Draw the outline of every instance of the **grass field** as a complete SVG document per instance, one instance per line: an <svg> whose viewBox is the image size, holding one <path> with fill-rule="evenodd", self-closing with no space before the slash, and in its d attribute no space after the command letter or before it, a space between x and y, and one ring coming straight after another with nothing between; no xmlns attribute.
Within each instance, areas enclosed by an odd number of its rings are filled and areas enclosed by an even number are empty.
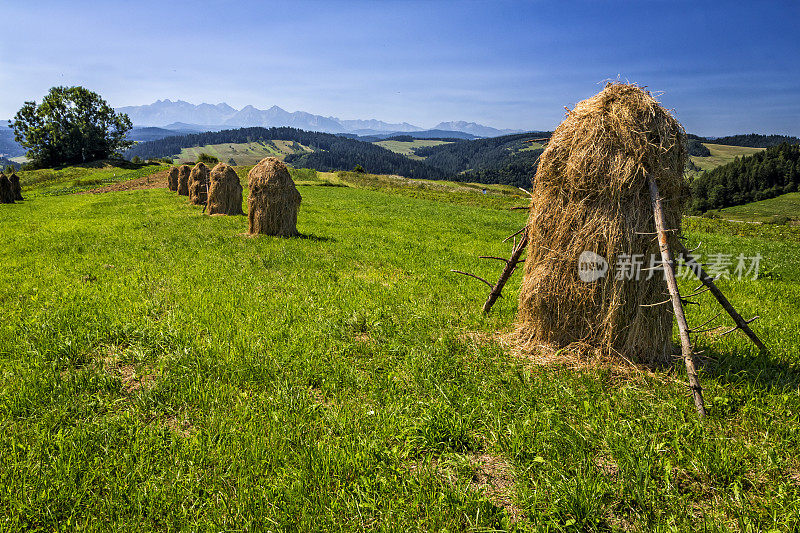
<svg viewBox="0 0 800 533"><path fill-rule="evenodd" d="M232 158L236 165L254 165L266 157L275 157L282 160L288 155L293 153L313 151L308 147L290 141L278 140L244 143L228 143L188 148L184 148L176 158L176 162L196 161L199 153L206 153L216 157L222 162L228 163Z"/></svg>
<svg viewBox="0 0 800 533"><path fill-rule="evenodd" d="M413 151L414 149L422 147L436 146L444 144L451 144L447 141L420 139L416 139L410 142L406 141L389 140L374 142L374 144L416 160L423 160L424 158L416 155Z"/></svg>
<svg viewBox="0 0 800 533"><path fill-rule="evenodd" d="M83 165L66 167L55 169L46 169L18 172L24 197L29 198L69 194L87 190L112 183L143 177L168 168L168 165L137 165L122 161L103 161Z"/></svg>
<svg viewBox="0 0 800 533"><path fill-rule="evenodd" d="M752 222L769 222L773 220L777 217L788 217L796 220L800 218L800 193L788 193L775 198L732 207L715 210L722 218Z"/></svg>
<svg viewBox="0 0 800 533"><path fill-rule="evenodd" d="M720 145L709 143L703 143L709 150L711 155L705 157L691 156L690 160L702 170L707 171L717 167L731 162L737 157L745 157L764 150L763 148L756 148Z"/></svg>
<svg viewBox="0 0 800 533"><path fill-rule="evenodd" d="M680 366L660 370L536 364L500 340L513 327L519 274L488 318L479 311L487 292L483 284L448 271L458 267L494 279L501 267L476 255L507 255L502 239L525 224L525 212L490 208L506 196L459 191L465 200L442 202L448 193L366 176L297 173L303 200L297 225L305 239L248 238L246 217L210 217L165 189L71 196L42 180L50 197L28 190L29 201L0 207L0 482L0 530L108 530L321 531L326 530L527 531L791 531L800 528L800 314L800 228L749 225L699 219L685 222L691 243L703 241L702 253L762 254L762 279L718 282L744 316L762 315L754 325L773 353L760 356L742 335L700 334L703 362L700 374L710 414L704 423L697 421ZM699 324L718 312L706 295L689 312L690 323ZM685 292L697 284L683 279Z"/></svg>

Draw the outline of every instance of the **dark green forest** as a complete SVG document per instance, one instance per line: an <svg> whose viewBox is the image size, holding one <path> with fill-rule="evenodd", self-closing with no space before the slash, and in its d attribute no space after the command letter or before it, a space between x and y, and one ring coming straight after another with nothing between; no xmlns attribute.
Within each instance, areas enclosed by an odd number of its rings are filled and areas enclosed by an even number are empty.
<svg viewBox="0 0 800 533"><path fill-rule="evenodd" d="M703 139L703 142L707 142L717 144L735 146L761 148L766 148L779 145L783 143L793 144L795 145L800 144L800 139L796 137L781 135L765 135L752 133L750 134L743 134L710 139Z"/></svg>
<svg viewBox="0 0 800 533"><path fill-rule="evenodd" d="M797 191L800 184L800 145L784 143L747 157L739 158L732 162L716 168L699 176L692 183L692 199L691 211L702 212L712 209L727 207L771 198L787 193Z"/></svg>
<svg viewBox="0 0 800 533"><path fill-rule="evenodd" d="M485 183L498 183L528 187L536 168L536 161L542 150L530 150L529 139L542 136L541 132L467 141L465 140L446 145L418 148L414 153L427 158L423 161L411 159L374 144L338 135L306 131L288 127L268 128L254 127L176 136L139 143L124 153L126 158L138 157L144 160L172 156L179 153L184 148L211 144L240 143L275 140L293 141L311 147L314 152L293 154L286 157L286 162L298 168L312 168L319 171L351 170L360 164L366 172L380 174L395 174L418 179L446 179Z"/></svg>

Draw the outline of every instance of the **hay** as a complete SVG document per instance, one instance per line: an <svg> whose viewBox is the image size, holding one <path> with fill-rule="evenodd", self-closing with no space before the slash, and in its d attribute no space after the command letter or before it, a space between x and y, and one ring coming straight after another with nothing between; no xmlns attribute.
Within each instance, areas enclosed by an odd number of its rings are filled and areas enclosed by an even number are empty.
<svg viewBox="0 0 800 533"><path fill-rule="evenodd" d="M169 172L168 177L168 186L169 190L174 191L178 191L179 172L178 167L172 167Z"/></svg>
<svg viewBox="0 0 800 533"><path fill-rule="evenodd" d="M188 165L181 165L178 169L178 178L177 191L178 195L189 196L189 190L188 185L191 169Z"/></svg>
<svg viewBox="0 0 800 533"><path fill-rule="evenodd" d="M0 204L10 204L15 203L13 189L10 180L2 173L0 173Z"/></svg>
<svg viewBox="0 0 800 533"><path fill-rule="evenodd" d="M211 170L210 177L210 182L208 194L207 213L210 215L218 214L231 215L242 215L242 187L238 176L232 167L224 163L219 163Z"/></svg>
<svg viewBox="0 0 800 533"><path fill-rule="evenodd" d="M655 232L647 174L652 173L663 197L668 227L677 230L670 236L673 246L679 233L681 213L689 191L682 175L687 155L684 129L649 93L634 85L616 83L607 85L599 94L578 104L555 131L541 157L532 186L532 200L527 228L529 243L520 295L518 322L515 338L518 348L528 351L577 347L596 356L619 356L642 363L660 364L671 360L672 316L671 306L640 307L668 299L663 272L641 271L641 279L617 279L617 262L642 254L647 269L652 253L660 261L655 236L639 234ZM589 250L607 260L609 267L605 277L586 283L578 277L579 256Z"/></svg>
<svg viewBox="0 0 800 533"><path fill-rule="evenodd" d="M9 178L12 190L13 196L15 201L20 201L25 200L23 199L21 186L19 177L14 171Z"/></svg>
<svg viewBox="0 0 800 533"><path fill-rule="evenodd" d="M249 229L250 234L263 234L287 237L299 235L296 228L297 214L301 200L301 195L297 190L285 164L276 158L269 157L264 159L251 169L248 175L249 187L248 207Z"/></svg>
<svg viewBox="0 0 800 533"><path fill-rule="evenodd" d="M198 162L191 171L188 183L189 195L190 204L198 205L205 205L207 200L210 169L202 162Z"/></svg>

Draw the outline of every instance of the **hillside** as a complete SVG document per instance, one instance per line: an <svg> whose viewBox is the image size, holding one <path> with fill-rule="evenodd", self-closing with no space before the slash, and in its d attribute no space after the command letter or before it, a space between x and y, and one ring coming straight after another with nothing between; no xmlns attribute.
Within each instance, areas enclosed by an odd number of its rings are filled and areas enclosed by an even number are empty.
<svg viewBox="0 0 800 533"><path fill-rule="evenodd" d="M283 160L289 155L306 153L313 151L310 147L302 145L294 141L273 139L244 143L233 143L211 144L197 147L183 148L175 159L175 163L180 163L197 161L199 154L204 153L217 157L219 161L234 165L253 165L266 157L274 157Z"/></svg>
<svg viewBox="0 0 800 533"><path fill-rule="evenodd" d="M698 421L679 367L647 368L572 360L563 364L516 351L506 335L515 329L520 274L514 274L490 316L480 311L488 289L480 282L448 272L455 267L495 280L502 266L477 255L508 256L509 244L501 241L524 224L527 212L487 208L506 197L465 191L472 204L440 202L451 196L421 187L417 198L410 179L397 191L394 178L364 176L373 186L333 186L352 177L308 174L297 182L303 198L297 223L303 239L246 238L247 217L204 217L202 210L163 188L84 195L35 196L20 204L0 206L0 370L4 380L0 392L0 475L10 489L0 499L7 531L102 530L109 524L132 524L134 530L241 530L358 531L374 529L433 531L651 531L666 523L674 531L716 530L796 531L800 473L798 453L800 290L800 228L731 224L714 220L687 220L684 227L691 246L702 240L704 254L763 256L763 278L718 283L745 316L762 315L755 326L772 353L759 354L743 334L718 335L725 326L697 335L698 349L704 352L699 372L710 415ZM718 309L708 299L686 311L693 326L713 318ZM697 282L680 278L681 293L688 294Z"/></svg>
<svg viewBox="0 0 800 533"><path fill-rule="evenodd" d="M800 190L800 145L784 144L771 147L749 156L738 159L702 174L692 181L692 204L691 209L695 212L702 212L707 210L745 204L755 201L765 200Z"/></svg>
<svg viewBox="0 0 800 533"><path fill-rule="evenodd" d="M702 171L709 171L719 166L727 164L733 161L738 157L744 157L752 155L763 150L763 148L742 147L738 146L714 144L712 143L701 143L709 151L709 156L690 156L690 160Z"/></svg>
<svg viewBox="0 0 800 533"><path fill-rule="evenodd" d="M451 143L448 141L416 139L410 141L392 140L377 141L372 143L410 158L420 160L425 158L414 153L416 149L425 147L438 146Z"/></svg>
<svg viewBox="0 0 800 533"><path fill-rule="evenodd" d="M716 210L715 213L724 219L767 223L779 221L800 221L800 193L795 192L781 195L774 198Z"/></svg>
<svg viewBox="0 0 800 533"><path fill-rule="evenodd" d="M765 148L779 145L783 143L794 144L800 144L800 138L782 135L767 135L751 133L752 134L744 134L722 137L711 139L706 139L710 142L721 145L728 145L744 147Z"/></svg>

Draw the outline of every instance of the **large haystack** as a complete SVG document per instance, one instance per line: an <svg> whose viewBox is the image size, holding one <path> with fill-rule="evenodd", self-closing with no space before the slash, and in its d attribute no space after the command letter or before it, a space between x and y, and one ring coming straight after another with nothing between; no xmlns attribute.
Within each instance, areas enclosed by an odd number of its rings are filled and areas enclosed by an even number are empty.
<svg viewBox="0 0 800 533"><path fill-rule="evenodd" d="M528 252L520 295L517 340L524 350L568 347L604 356L620 355L644 363L661 363L670 359L673 313L669 305L640 307L669 299L663 272L646 270L654 256L660 265L647 175L652 173L665 200L666 220L674 244L681 222L681 213L688 191L682 174L687 155L685 130L649 93L633 85L616 83L607 85L599 94L578 104L555 131L539 161L538 169L532 184L532 201L528 223ZM609 263L605 275L591 282L591 273L602 273L602 261L579 278L579 259L584 251L594 252ZM618 268L642 262L639 281L629 268ZM584 259L597 261L597 257L584 254Z"/></svg>
<svg viewBox="0 0 800 533"><path fill-rule="evenodd" d="M250 234L262 234L289 237L299 235L296 228L297 214L301 200L301 196L294 183L285 164L276 158L268 157L259 162L248 174L249 186L248 213Z"/></svg>
<svg viewBox="0 0 800 533"><path fill-rule="evenodd" d="M19 177L14 171L9 178L12 189L13 196L15 201L20 201L25 200L23 199L21 186Z"/></svg>
<svg viewBox="0 0 800 533"><path fill-rule="evenodd" d="M188 182L190 177L191 169L188 165L181 165L178 169L178 182L177 191L179 195L188 196L189 194Z"/></svg>
<svg viewBox="0 0 800 533"><path fill-rule="evenodd" d="M168 177L168 186L169 190L174 191L178 191L179 172L178 167L172 167L169 172Z"/></svg>
<svg viewBox="0 0 800 533"><path fill-rule="evenodd" d="M219 163L212 170L210 174L210 184L208 194L207 213L210 215L218 214L231 215L242 215L242 187L238 176L234 169L225 163Z"/></svg>
<svg viewBox="0 0 800 533"><path fill-rule="evenodd" d="M190 202L195 205L205 205L207 200L210 170L203 162L198 162L191 171L188 185Z"/></svg>
<svg viewBox="0 0 800 533"><path fill-rule="evenodd" d="M4 204L15 203L13 189L11 183L4 173L0 173L0 204Z"/></svg>

